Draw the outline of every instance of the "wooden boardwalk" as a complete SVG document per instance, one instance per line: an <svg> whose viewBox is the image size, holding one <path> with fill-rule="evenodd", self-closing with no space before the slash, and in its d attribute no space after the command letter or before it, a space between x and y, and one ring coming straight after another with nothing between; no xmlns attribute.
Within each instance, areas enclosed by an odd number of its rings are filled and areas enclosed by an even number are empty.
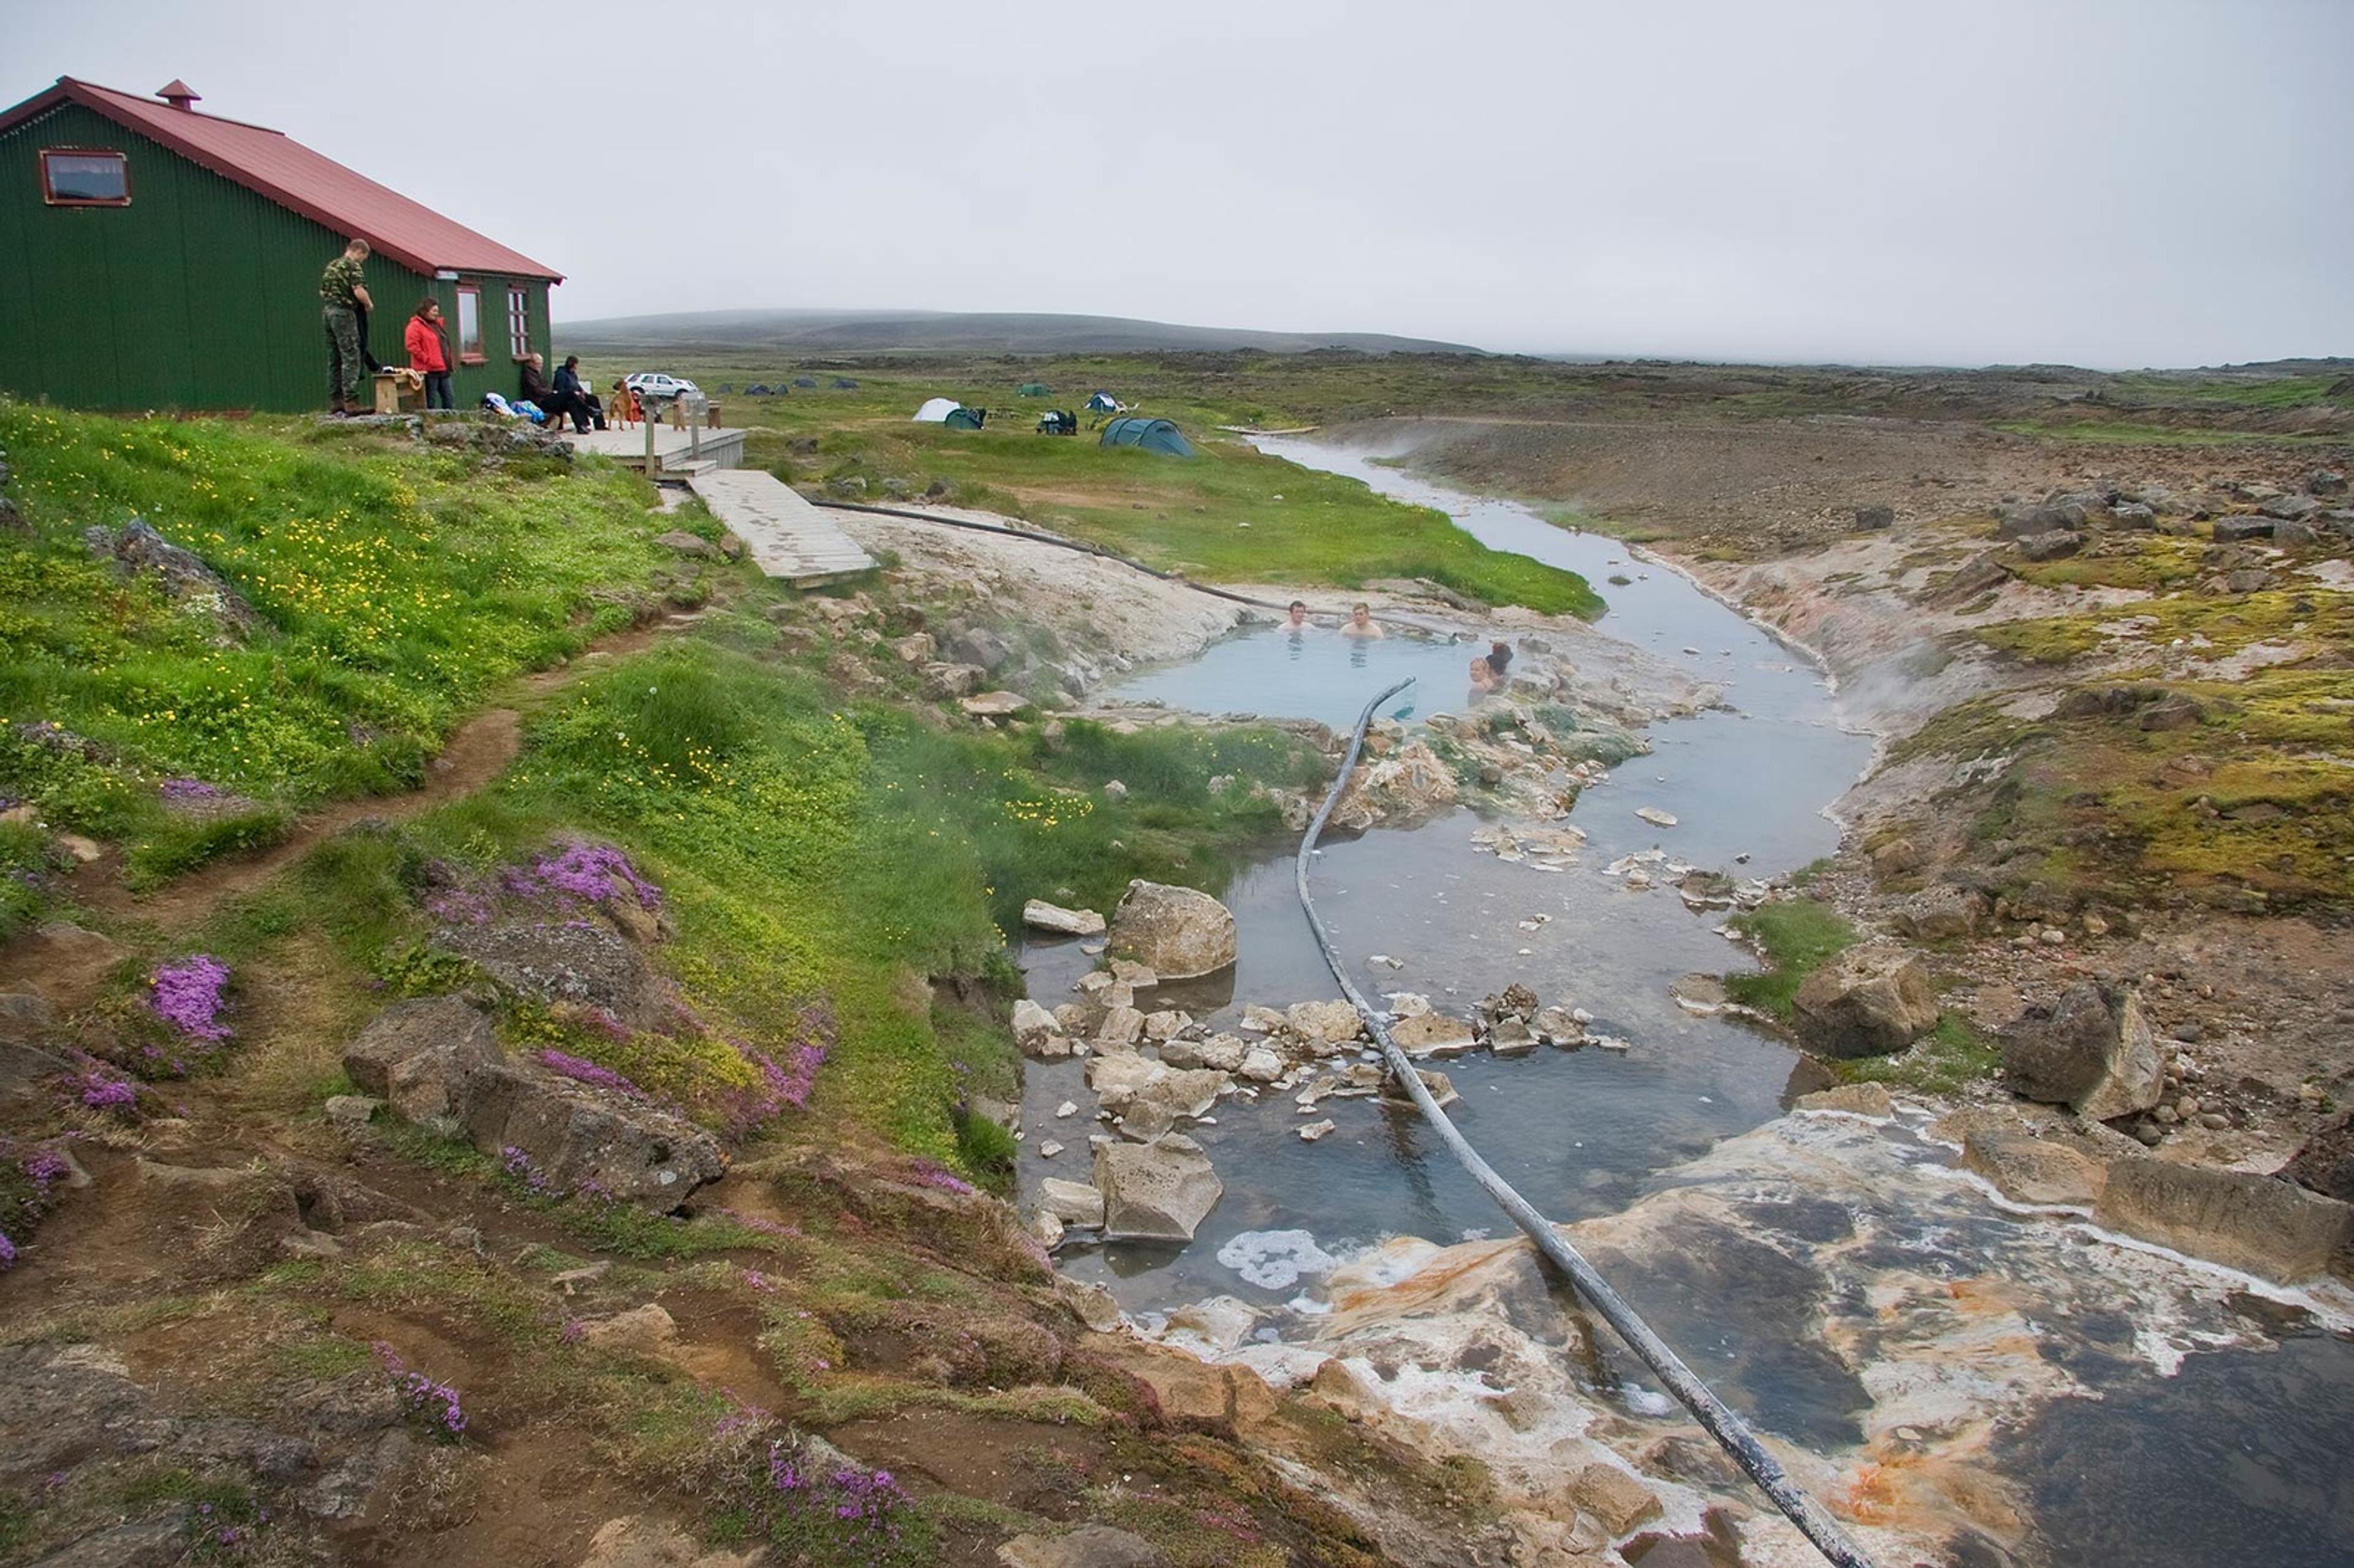
<svg viewBox="0 0 2354 1568"><path fill-rule="evenodd" d="M768 471L752 469L724 469L693 474L687 482L715 515L745 542L748 554L768 576L804 588L875 568L876 564L832 519Z"/></svg>
<svg viewBox="0 0 2354 1568"><path fill-rule="evenodd" d="M740 429L706 429L700 433L699 443L689 432L657 423L654 429L655 477L679 477L691 464L690 451L699 446L701 460L721 469L735 469L742 463L746 432ZM645 468L646 431L640 426L626 429L615 429L580 433L565 430L563 436L578 450L593 452L627 466Z"/></svg>

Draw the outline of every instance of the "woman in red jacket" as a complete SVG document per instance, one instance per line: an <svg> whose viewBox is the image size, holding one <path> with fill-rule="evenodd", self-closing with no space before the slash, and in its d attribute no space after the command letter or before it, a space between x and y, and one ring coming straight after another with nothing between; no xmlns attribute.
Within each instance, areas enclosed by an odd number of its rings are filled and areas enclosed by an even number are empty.
<svg viewBox="0 0 2354 1568"><path fill-rule="evenodd" d="M405 330L405 344L410 368L423 376L427 408L452 409L453 404L450 378L450 355L439 302L428 297L417 308Z"/></svg>

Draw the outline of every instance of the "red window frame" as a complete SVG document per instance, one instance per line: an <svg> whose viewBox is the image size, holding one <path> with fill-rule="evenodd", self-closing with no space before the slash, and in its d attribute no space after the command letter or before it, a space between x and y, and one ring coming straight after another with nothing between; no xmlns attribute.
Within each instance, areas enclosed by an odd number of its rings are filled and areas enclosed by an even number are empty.
<svg viewBox="0 0 2354 1568"><path fill-rule="evenodd" d="M485 364L487 357L483 348L480 285L461 282L455 287L458 303L454 323L458 363L468 365ZM473 302L474 342L472 353L467 351L464 329L466 313L465 302L470 295Z"/></svg>
<svg viewBox="0 0 2354 1568"><path fill-rule="evenodd" d="M528 290L523 286L510 284L507 289L508 322L512 356L516 363L524 362L532 354Z"/></svg>
<svg viewBox="0 0 2354 1568"><path fill-rule="evenodd" d="M127 155L121 149L63 146L40 149L39 156L43 197L46 205L62 207L127 207L132 202L132 185ZM49 161L53 155L78 157L112 157L122 166L123 195L118 198L92 198L60 196L55 193L50 177Z"/></svg>

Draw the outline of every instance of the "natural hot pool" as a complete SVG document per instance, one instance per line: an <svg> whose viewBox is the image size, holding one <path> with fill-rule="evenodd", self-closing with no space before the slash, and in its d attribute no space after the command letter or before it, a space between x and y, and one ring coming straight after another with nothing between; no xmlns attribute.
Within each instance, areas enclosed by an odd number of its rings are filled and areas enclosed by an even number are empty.
<svg viewBox="0 0 2354 1568"><path fill-rule="evenodd" d="M1503 1175L1552 1217L1622 1225L1630 1247L1604 1269L1705 1377L1768 1431L1835 1461L1896 1444L1908 1471L2019 1510L2020 1552L1970 1539L1956 1559L1986 1563L2126 1562L2180 1568L2245 1555L2285 1568L2354 1561L2354 1356L2340 1298L2322 1302L2105 1236L2080 1221L2007 1213L1972 1187L1917 1115L1878 1128L1843 1118L1776 1118L1800 1057L1769 1037L1679 1008L1667 988L1685 972L1744 967L1747 958L1665 887L1635 894L1602 870L1620 854L1656 844L1691 864L1770 876L1831 851L1839 832L1822 811L1866 766L1869 743L1838 729L1836 696L1808 662L1683 579L1601 536L1564 533L1513 504L1454 495L1351 452L1273 441L1267 450L1447 511L1485 542L1580 570L1610 599L1600 629L1723 686L1731 708L1649 726L1653 753L1627 761L1572 814L1590 838L1576 862L1551 874L1472 852L1473 812L1326 845L1313 874L1320 906L1368 992L1415 990L1458 1012L1517 980L1549 1001L1582 1004L1632 1050L1463 1056L1443 1064L1463 1098L1449 1113ZM1310 1146L1289 1096L1220 1101L1214 1124L1188 1128L1215 1162L1225 1193L1190 1246L1066 1245L1057 1266L1108 1286L1140 1319L1215 1295L1281 1308L1260 1335L1312 1336L1323 1272L1365 1245L1402 1234L1443 1243L1510 1229L1407 1108L1381 1100L1321 1101L1337 1130ZM1186 667L1140 673L1108 694L1197 709L1352 722L1366 698L1403 673L1424 680L1391 709L1464 712L1471 644L1385 641L1355 650L1327 630L1291 641L1265 630L1230 639ZM1239 926L1239 963L1215 980L1143 992L1138 1000L1231 1028L1246 1001L1278 1005L1338 994L1296 905L1288 852L1245 868L1222 893ZM1029 1064L1019 1174L1025 1200L1044 1175L1087 1180L1093 1102L1079 1063ZM1606 1332L1573 1376L1599 1403L1639 1421L1669 1408L1645 1372ZM1033 995L1052 1005L1094 961L1076 942L1032 944L1022 955ZM1650 1213L1703 1189L1724 1193L1718 1229L1678 1228ZM1917 1293L1978 1303L1969 1313L1889 1312L1884 1303ZM1681 819L1662 831L1633 815L1646 804ZM1560 1318L1542 1309L1528 1331L1549 1338ZM1946 1503L1925 1510L1947 1523L1972 1512Z"/></svg>
<svg viewBox="0 0 2354 1568"><path fill-rule="evenodd" d="M1687 1013L1668 992L1681 975L1747 967L1747 954L1720 935L1723 914L1693 915L1669 887L1634 893L1603 869L1621 854L1657 846L1692 864L1770 876L1834 850L1839 830L1823 810L1866 766L1871 742L1839 728L1828 682L1800 656L1672 572L1632 560L1617 541L1559 530L1515 506L1455 497L1353 453L1270 443L1269 450L1451 512L1482 541L1584 572L1612 600L1600 640L1575 653L1582 673L1606 679L1623 644L1640 648L1723 688L1729 706L1650 726L1651 754L1631 758L1581 800L1570 820L1590 836L1576 862L1555 874L1473 852L1479 814L1461 809L1422 828L1327 841L1315 878L1320 907L1368 993L1413 990L1457 1012L1518 980L1551 1001L1584 1006L1632 1050L1462 1057L1443 1065L1463 1098L1458 1119L1486 1155L1540 1207L1564 1220L1624 1206L1643 1179L1778 1114L1798 1054L1736 1022ZM1401 1232L1444 1242L1496 1230L1506 1223L1404 1107L1375 1100L1325 1100L1336 1132L1311 1146L1293 1135L1301 1118L1287 1095L1221 1101L1213 1125L1190 1128L1217 1165L1227 1192L1190 1247L1119 1244L1062 1252L1066 1272L1108 1284L1131 1310L1154 1310L1221 1292L1283 1301L1300 1289L1275 1270L1219 1261L1239 1235L1303 1230L1333 1254ZM1419 683L1384 709L1407 719L1469 708L1469 662L1500 630L1453 643L1394 624L1380 641L1267 627L1227 639L1182 666L1143 672L1104 691L1107 700L1352 725L1370 696L1408 673ZM1160 987L1139 1000L1230 1029L1246 1003L1281 1006L1340 994L1299 915L1287 852L1244 869L1222 895L1237 919L1240 956L1235 969L1206 982ZM1055 1118L1060 1102L1092 1107L1080 1062L1027 1066L1021 1179L1087 1179L1091 1112ZM1077 942L1036 943L1022 954L1032 995L1052 1005L1095 963ZM1663 830L1634 816L1638 805L1673 812L1680 825ZM1351 596L1326 592L1317 608L1343 609ZM1067 1146L1051 1161L1038 1152L1049 1139Z"/></svg>

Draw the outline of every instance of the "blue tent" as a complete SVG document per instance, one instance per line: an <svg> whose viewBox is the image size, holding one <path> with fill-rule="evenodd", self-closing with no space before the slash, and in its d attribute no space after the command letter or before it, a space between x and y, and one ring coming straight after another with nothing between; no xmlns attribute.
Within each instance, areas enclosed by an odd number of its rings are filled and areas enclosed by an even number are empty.
<svg viewBox="0 0 2354 1568"><path fill-rule="evenodd" d="M1197 454L1172 421L1158 418L1123 418L1111 420L1104 427L1099 441L1101 447L1135 447L1161 454L1190 458Z"/></svg>
<svg viewBox="0 0 2354 1568"><path fill-rule="evenodd" d="M815 388L818 385L815 379L809 377L797 377L793 383L796 387L806 388Z"/></svg>
<svg viewBox="0 0 2354 1568"><path fill-rule="evenodd" d="M856 380L843 376L835 376L831 384L834 389L855 389L859 385Z"/></svg>
<svg viewBox="0 0 2354 1568"><path fill-rule="evenodd" d="M1108 393L1099 390L1092 395L1085 406L1087 411L1103 412L1116 412L1119 405Z"/></svg>

